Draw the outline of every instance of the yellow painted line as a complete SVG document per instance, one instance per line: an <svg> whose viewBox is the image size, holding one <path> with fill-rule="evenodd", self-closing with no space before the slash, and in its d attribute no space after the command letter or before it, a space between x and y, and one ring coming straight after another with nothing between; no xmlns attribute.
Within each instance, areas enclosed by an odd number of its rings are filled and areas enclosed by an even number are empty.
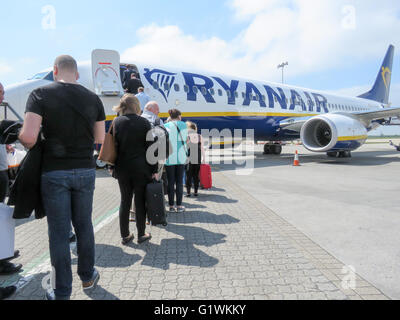
<svg viewBox="0 0 400 320"><path fill-rule="evenodd" d="M317 116L317 114L305 114L283 113L274 113L252 112L189 112L187 113L182 113L182 118L192 118L215 117L274 117L272 116L279 117L300 117ZM166 113L159 113L160 118L168 118L170 114ZM117 117L114 115L110 115L106 117L107 121L111 121Z"/></svg>
<svg viewBox="0 0 400 320"><path fill-rule="evenodd" d="M242 141L231 141L227 142L212 142L211 145L230 145L234 144L233 145L242 143Z"/></svg>
<svg viewBox="0 0 400 320"><path fill-rule="evenodd" d="M364 135L366 136L356 136L340 137L339 136L338 141L344 141L361 140L367 140L368 136Z"/></svg>
<svg viewBox="0 0 400 320"><path fill-rule="evenodd" d="M286 117L299 117L316 116L316 114L302 114L286 113L252 112L190 112L186 113L182 113L182 118L188 118L211 117L269 117L273 116ZM165 113L161 113L159 117L164 118L169 117L169 114Z"/></svg>

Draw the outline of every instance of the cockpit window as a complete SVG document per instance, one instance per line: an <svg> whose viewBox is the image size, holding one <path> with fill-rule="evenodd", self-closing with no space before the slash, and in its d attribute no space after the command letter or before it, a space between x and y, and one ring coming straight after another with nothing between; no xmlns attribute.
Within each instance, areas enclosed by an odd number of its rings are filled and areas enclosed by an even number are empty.
<svg viewBox="0 0 400 320"><path fill-rule="evenodd" d="M53 81L54 81L53 71L49 72L45 78L44 79L44 80Z"/></svg>
<svg viewBox="0 0 400 320"><path fill-rule="evenodd" d="M49 72L49 71L45 72L42 72L35 75L29 79L27 80L43 80L54 81L53 72L54 71Z"/></svg>

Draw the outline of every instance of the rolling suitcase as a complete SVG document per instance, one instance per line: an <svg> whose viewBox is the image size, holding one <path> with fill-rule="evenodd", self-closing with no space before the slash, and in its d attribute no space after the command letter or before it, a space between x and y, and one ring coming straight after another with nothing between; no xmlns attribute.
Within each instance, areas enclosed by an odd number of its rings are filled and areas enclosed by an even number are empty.
<svg viewBox="0 0 400 320"><path fill-rule="evenodd" d="M206 164L202 164L200 168L200 179L201 185L203 189L211 189L212 187L212 170L210 165Z"/></svg>
<svg viewBox="0 0 400 320"><path fill-rule="evenodd" d="M160 225L167 226L167 221L165 205L165 199L163 189L163 181L157 182L159 181L154 181L146 186L146 198L147 212L149 220L153 226Z"/></svg>

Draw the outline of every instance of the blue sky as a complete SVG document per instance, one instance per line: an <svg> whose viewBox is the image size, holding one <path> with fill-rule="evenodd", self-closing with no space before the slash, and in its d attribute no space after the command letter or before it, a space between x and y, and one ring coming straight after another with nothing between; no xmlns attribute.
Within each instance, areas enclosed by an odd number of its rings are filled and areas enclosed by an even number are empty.
<svg viewBox="0 0 400 320"><path fill-rule="evenodd" d="M180 0L136 1L115 0L113 4L106 0L88 1L20 0L20 1L2 3L2 16L3 36L2 42L4 48L0 54L0 63L6 63L14 70L20 71L0 75L3 82L7 84L23 79L33 72L50 66L56 55L68 52L80 60L88 60L91 52L94 48L111 48L122 52L138 43L137 30L154 22L161 27L171 25L178 26L185 34L195 36L199 41L213 37L217 37L226 41L231 41L250 24L251 20L236 19L232 1L218 1L184 2ZM331 90L367 84L373 81L387 46L376 49L382 54L351 61L343 61L341 65L322 69L296 75L288 78L288 82L304 86ZM44 15L41 11L45 5L53 5L56 10L56 30L42 30L42 21ZM393 73L393 82L400 82L400 71ZM268 61L274 68L280 61ZM275 80L279 74L277 70L271 77ZM395 70L400 66L396 64L399 56L397 52ZM357 51L357 42L352 49ZM288 68L297 68L292 63ZM23 70L17 68L22 64ZM286 53L282 52L282 58ZM250 0L247 5L251 6Z"/></svg>
<svg viewBox="0 0 400 320"><path fill-rule="evenodd" d="M112 2L103 0L92 1L20 0L13 2L9 1L1 3L2 19L2 49L0 55L0 81L6 85L20 81L51 65L57 55L67 53L73 55L78 60L89 60L91 51L96 48L114 49L119 51L124 59L134 61L147 60L151 63L163 63L186 69L195 68L263 80L280 81L280 73L275 66L287 59L290 64L286 71L286 83L317 89L335 91L356 95L372 85L389 44L397 45L392 80L392 102L400 106L400 67L399 63L400 37L400 3L390 0L326 0L317 2L306 0L260 0L202 1L160 0L134 1L116 0ZM56 14L55 30L44 30L41 25L45 16L41 9L47 5L54 6Z"/></svg>

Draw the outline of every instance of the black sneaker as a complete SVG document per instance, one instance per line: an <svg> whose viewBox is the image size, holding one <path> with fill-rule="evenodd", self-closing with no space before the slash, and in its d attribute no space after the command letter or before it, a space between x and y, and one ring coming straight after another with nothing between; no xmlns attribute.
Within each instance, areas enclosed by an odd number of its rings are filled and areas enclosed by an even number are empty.
<svg viewBox="0 0 400 320"><path fill-rule="evenodd" d="M14 295L17 289L17 287L13 286L10 287L0 288L0 300L8 299L9 298L13 295Z"/></svg>
<svg viewBox="0 0 400 320"><path fill-rule="evenodd" d="M141 237L139 237L138 242L140 244L141 244L152 239L152 238L151 234L147 234Z"/></svg>
<svg viewBox="0 0 400 320"><path fill-rule="evenodd" d="M132 234L126 238L123 238L121 242L123 244L121 245L126 245L130 243L134 240L134 235Z"/></svg>
<svg viewBox="0 0 400 320"><path fill-rule="evenodd" d="M20 264L15 264L5 261L3 261L0 266L0 275L9 275L17 273L22 269L22 265Z"/></svg>
<svg viewBox="0 0 400 320"><path fill-rule="evenodd" d="M18 250L14 251L14 256L6 259L3 260L5 261L10 261L15 259L19 257L20 256L20 252L21 251Z"/></svg>

